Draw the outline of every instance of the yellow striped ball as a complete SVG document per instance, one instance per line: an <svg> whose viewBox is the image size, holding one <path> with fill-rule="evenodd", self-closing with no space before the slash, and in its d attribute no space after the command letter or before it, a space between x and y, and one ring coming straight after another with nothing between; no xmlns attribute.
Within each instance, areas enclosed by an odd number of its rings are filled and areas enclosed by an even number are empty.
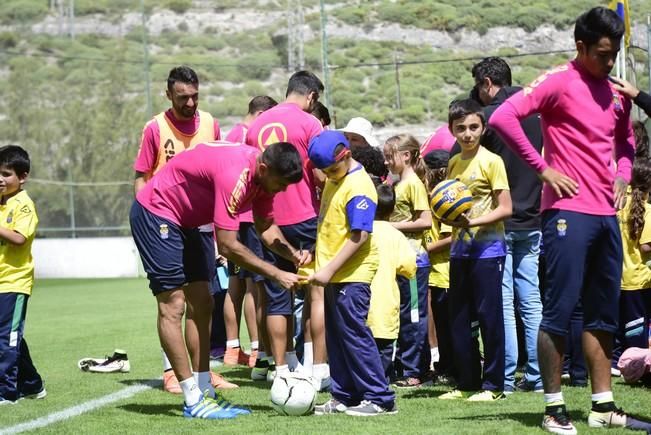
<svg viewBox="0 0 651 435"><path fill-rule="evenodd" d="M436 185L432 192L430 203L431 209L433 213L437 218L450 221L454 221L459 216L472 208L472 194L466 185L457 179L445 180Z"/></svg>

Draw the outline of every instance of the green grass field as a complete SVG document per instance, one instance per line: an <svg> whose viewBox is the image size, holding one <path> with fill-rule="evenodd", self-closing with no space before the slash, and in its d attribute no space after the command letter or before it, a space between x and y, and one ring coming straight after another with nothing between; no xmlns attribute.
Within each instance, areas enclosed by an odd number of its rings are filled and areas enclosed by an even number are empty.
<svg viewBox="0 0 651 435"><path fill-rule="evenodd" d="M20 402L0 407L0 432L7 428L98 399L131 386L157 379L161 376L160 350L155 325L155 303L143 279L116 280L38 280L27 314L26 337L35 363L46 382L48 393L46 400ZM477 433L541 433L542 396L534 393L517 393L498 403L487 404L441 401L435 398L447 389L439 386L398 393L399 414L368 419L340 416L281 417L270 406L268 395L269 384L249 381L249 369L223 369L224 376L242 386L238 390L227 392L226 397L233 402L247 405L254 411L253 415L229 421L201 421L184 419L181 415L181 398L162 392L159 386L106 406L39 429L39 433L73 434L160 433L304 433L443 433L448 434ZM127 349L132 368L129 374L93 374L80 372L76 364L80 358L88 356L101 357L115 348ZM613 385L618 405L632 413L651 415L651 390L627 387L618 381ZM589 389L565 387L564 394L579 433L591 433L586 423L590 402ZM325 400L328 396L321 393L319 400Z"/></svg>

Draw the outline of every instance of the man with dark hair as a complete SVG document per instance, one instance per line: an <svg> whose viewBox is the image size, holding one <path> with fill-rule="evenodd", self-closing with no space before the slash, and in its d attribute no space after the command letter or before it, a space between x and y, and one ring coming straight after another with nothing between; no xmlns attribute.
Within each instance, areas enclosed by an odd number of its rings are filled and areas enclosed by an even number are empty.
<svg viewBox="0 0 651 435"><path fill-rule="evenodd" d="M262 283L264 278L260 275L241 268L229 262L228 267L230 277L223 313L227 337L223 363L228 366L243 365L254 368L260 346L256 318L257 305L264 288ZM247 131L252 122L262 113L278 104L274 99L268 96L256 96L249 101L248 111L243 120L235 125L226 137L227 141L235 143L245 143ZM263 257L263 248L254 226L253 214L250 209L241 211L239 235L240 241L258 256ZM241 348L239 338L239 331L242 306L244 310L245 318L251 341L251 353L247 354ZM263 336L262 341L266 344L266 330L263 325L260 330ZM263 346L263 352L267 349ZM263 319L258 319L259 323Z"/></svg>
<svg viewBox="0 0 651 435"><path fill-rule="evenodd" d="M198 110L199 84L197 74L189 66L178 66L169 71L166 94L171 103L171 108L157 115L145 125L138 154L133 167L135 171L134 188L136 194L144 187L148 180L176 155L201 143L220 139L221 134L218 122L207 112ZM171 393L180 394L181 389L166 355L162 351L163 367L163 390ZM225 381L222 376L211 372L214 386L218 388L234 388L238 385ZM201 234L205 245L213 244L213 230L209 227ZM191 330L188 335L188 341L196 342L198 338Z"/></svg>
<svg viewBox="0 0 651 435"><path fill-rule="evenodd" d="M269 144L279 141L290 142L299 153L303 162L307 161L307 152L310 140L323 130L320 122L310 114L324 88L320 80L310 71L298 71L289 78L286 101L264 112L251 124L246 137L246 143L260 149L265 149ZM318 203L316 195L315 175L308 165L304 165L302 180L277 195L274 201L274 218L284 235L294 248L309 251L313 248L316 238ZM279 287L274 282L266 281L266 311L271 350L278 374L302 369L293 347L292 294ZM312 287L309 294L311 303L310 316L312 341L305 344L304 361L314 362L312 373L317 380L318 389L329 388L330 379L325 352L323 297L323 288ZM297 271L294 265L265 248L265 259L286 271ZM259 360L251 375L257 379L263 379L265 368L270 362ZM309 363L305 370L310 375Z"/></svg>
<svg viewBox="0 0 651 435"><path fill-rule="evenodd" d="M209 373L210 325L213 302L209 287L214 271L215 252L212 242L207 246L203 243L199 227L207 224L215 228L220 255L238 264L277 282L283 289L294 289L299 281L298 275L283 271L259 258L236 239L239 226L239 211L252 204L257 227L262 239L279 255L301 266L311 257L291 247L273 221L273 196L303 178L302 161L296 149L289 143L274 143L263 152L245 145L217 141L202 144L177 156L160 171L137 195L130 212L131 230L158 306L158 329L161 342L180 384L185 401L184 416L189 418L222 419L250 413L247 409L235 407L222 400L216 400ZM182 320L187 304L186 331L193 330L198 336L198 343L184 341Z"/></svg>
<svg viewBox="0 0 651 435"><path fill-rule="evenodd" d="M507 147L495 131L488 128L482 140L482 145L502 158L506 169L513 202L513 216L505 221L505 235L507 246L507 255L505 260L502 292L505 330L505 394L516 390L515 375L518 359L518 340L516 326L516 312L520 315L523 323L527 356L527 362L523 380L518 385L519 390L543 392L543 387L537 358L537 338L539 325L542 317L542 305L538 282L538 263L542 234L540 230L540 198L542 183L535 172L531 169ZM488 57L476 64L471 70L476 84L472 93L484 107L484 113L488 122L495 110L511 96L519 92L521 87L511 87L511 71L509 65L500 57ZM528 139L537 152L541 153L543 144L539 116L535 114L522 120L521 125ZM518 310L514 310L516 301Z"/></svg>
<svg viewBox="0 0 651 435"><path fill-rule="evenodd" d="M651 424L634 418L615 406L610 377L613 337L618 327L618 310L622 268L622 242L615 211L622 207L631 173L634 146L630 115L631 104L609 83L608 76L614 65L624 31L624 24L614 11L601 7L596 7L581 15L575 25L576 58L569 63L544 74L523 90L510 98L495 111L490 122L507 144L537 172L545 183L541 202L543 235L547 268L545 298L538 340L538 354L545 395L545 412L542 427L552 433L576 434L576 430L568 415L561 390L561 373L564 344L573 311L580 301L583 307L583 346L589 370L592 390L592 408L588 416L588 426L593 427L622 427L650 431ZM541 113L545 153L544 159L526 137L519 122L534 113Z"/></svg>

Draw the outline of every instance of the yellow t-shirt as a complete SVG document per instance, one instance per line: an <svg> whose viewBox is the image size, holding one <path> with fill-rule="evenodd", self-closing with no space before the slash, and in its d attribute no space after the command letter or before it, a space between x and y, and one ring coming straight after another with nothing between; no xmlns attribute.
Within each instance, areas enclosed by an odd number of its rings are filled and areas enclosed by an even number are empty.
<svg viewBox="0 0 651 435"><path fill-rule="evenodd" d="M351 230L362 230L372 233L375 211L377 204L377 195L373 182L360 164L348 173L344 178L338 181L327 179L323 190L318 221L315 256L317 272L321 269L337 255L345 243L351 236ZM345 264L335 273L330 282L335 283L349 282L370 283L377 270L379 259L376 246L372 243L372 234L369 234L369 238Z"/></svg>
<svg viewBox="0 0 651 435"><path fill-rule="evenodd" d="M389 219L392 222L398 222L411 221L418 217L423 210L430 210L427 191L423 183L414 172L398 182L394 187L396 200L394 210ZM425 248L425 231L404 232L417 256L417 267L426 267L430 265L427 251Z"/></svg>
<svg viewBox="0 0 651 435"><path fill-rule="evenodd" d="M431 267L428 284L430 286L448 289L449 287L449 265L450 251L448 249L435 253L430 253L429 255ZM452 230L449 226L441 223L434 217L431 230L426 231L426 244L437 242L443 238L449 236Z"/></svg>
<svg viewBox="0 0 651 435"><path fill-rule="evenodd" d="M474 218L488 214L498 206L497 202L493 196L493 191L504 190L509 190L508 179L502 158L480 146L474 158L462 159L460 153L450 159L448 169L448 179L458 179L468 187L472 194L473 205L470 211L469 217ZM503 221L497 223L469 228L453 228L450 258L467 258L472 259L502 257L506 255L506 248Z"/></svg>
<svg viewBox="0 0 651 435"><path fill-rule="evenodd" d="M26 191L21 191L9 199L6 204L0 206L0 226L19 233L26 238L26 242L21 246L16 246L4 240L0 241L0 293L21 293L30 295L32 290L34 278L34 264L31 252L31 247L35 236L38 219L34 204Z"/></svg>
<svg viewBox="0 0 651 435"><path fill-rule="evenodd" d="M377 272L371 283L371 297L367 323L375 338L388 339L394 339L398 338L400 307L400 294L395 275L400 275L410 279L414 278L416 273L416 255L403 233L393 227L388 221L375 221L373 225L373 242L377 247L379 258L379 264Z"/></svg>
<svg viewBox="0 0 651 435"><path fill-rule="evenodd" d="M631 196L629 195L626 202L626 206L622 210L618 211L617 216L622 238L623 256L623 264L621 290L637 290L651 288L651 269L645 263L651 259L651 255L642 253L639 246L647 243L651 243L651 205L645 203L645 210L644 217L645 223L638 242L631 240L629 234L628 221L630 214Z"/></svg>

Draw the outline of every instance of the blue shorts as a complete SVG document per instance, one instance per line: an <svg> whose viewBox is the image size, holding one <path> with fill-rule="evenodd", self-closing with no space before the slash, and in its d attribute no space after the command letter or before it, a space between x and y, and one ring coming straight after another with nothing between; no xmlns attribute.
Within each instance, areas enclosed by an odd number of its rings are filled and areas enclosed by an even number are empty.
<svg viewBox="0 0 651 435"><path fill-rule="evenodd" d="M253 223L247 222L241 222L238 231L238 240L254 253L258 258L264 258L263 248L263 244L257 232ZM229 261L228 266L229 276L236 276L241 279L252 278L254 282L259 282L264 280L263 276L239 266Z"/></svg>
<svg viewBox="0 0 651 435"><path fill-rule="evenodd" d="M317 218L315 217L306 221L292 225L280 226L281 231L288 242L296 248L301 248L305 250L311 250L314 246L316 242ZM292 292L288 291L280 286L275 281L265 280L264 282L266 293L266 311L268 315L292 315ZM263 246L264 254L264 259L282 270L295 273L297 269L293 263L286 259L277 255L267 248Z"/></svg>
<svg viewBox="0 0 651 435"><path fill-rule="evenodd" d="M583 305L583 330L594 330L615 333L618 327L620 289L623 258L621 236L616 216L601 216L563 210L550 209L543 213L542 227L546 262L545 290L543 304L543 318L539 328L554 335L567 335L572 314L580 300Z"/></svg>
<svg viewBox="0 0 651 435"><path fill-rule="evenodd" d="M143 266L149 280L149 286L154 295L180 287L187 283L199 281L212 281L215 268L215 253L213 232L200 232L198 228L182 228L166 219L156 216L134 201L130 213L130 224L133 237L142 260Z"/></svg>

